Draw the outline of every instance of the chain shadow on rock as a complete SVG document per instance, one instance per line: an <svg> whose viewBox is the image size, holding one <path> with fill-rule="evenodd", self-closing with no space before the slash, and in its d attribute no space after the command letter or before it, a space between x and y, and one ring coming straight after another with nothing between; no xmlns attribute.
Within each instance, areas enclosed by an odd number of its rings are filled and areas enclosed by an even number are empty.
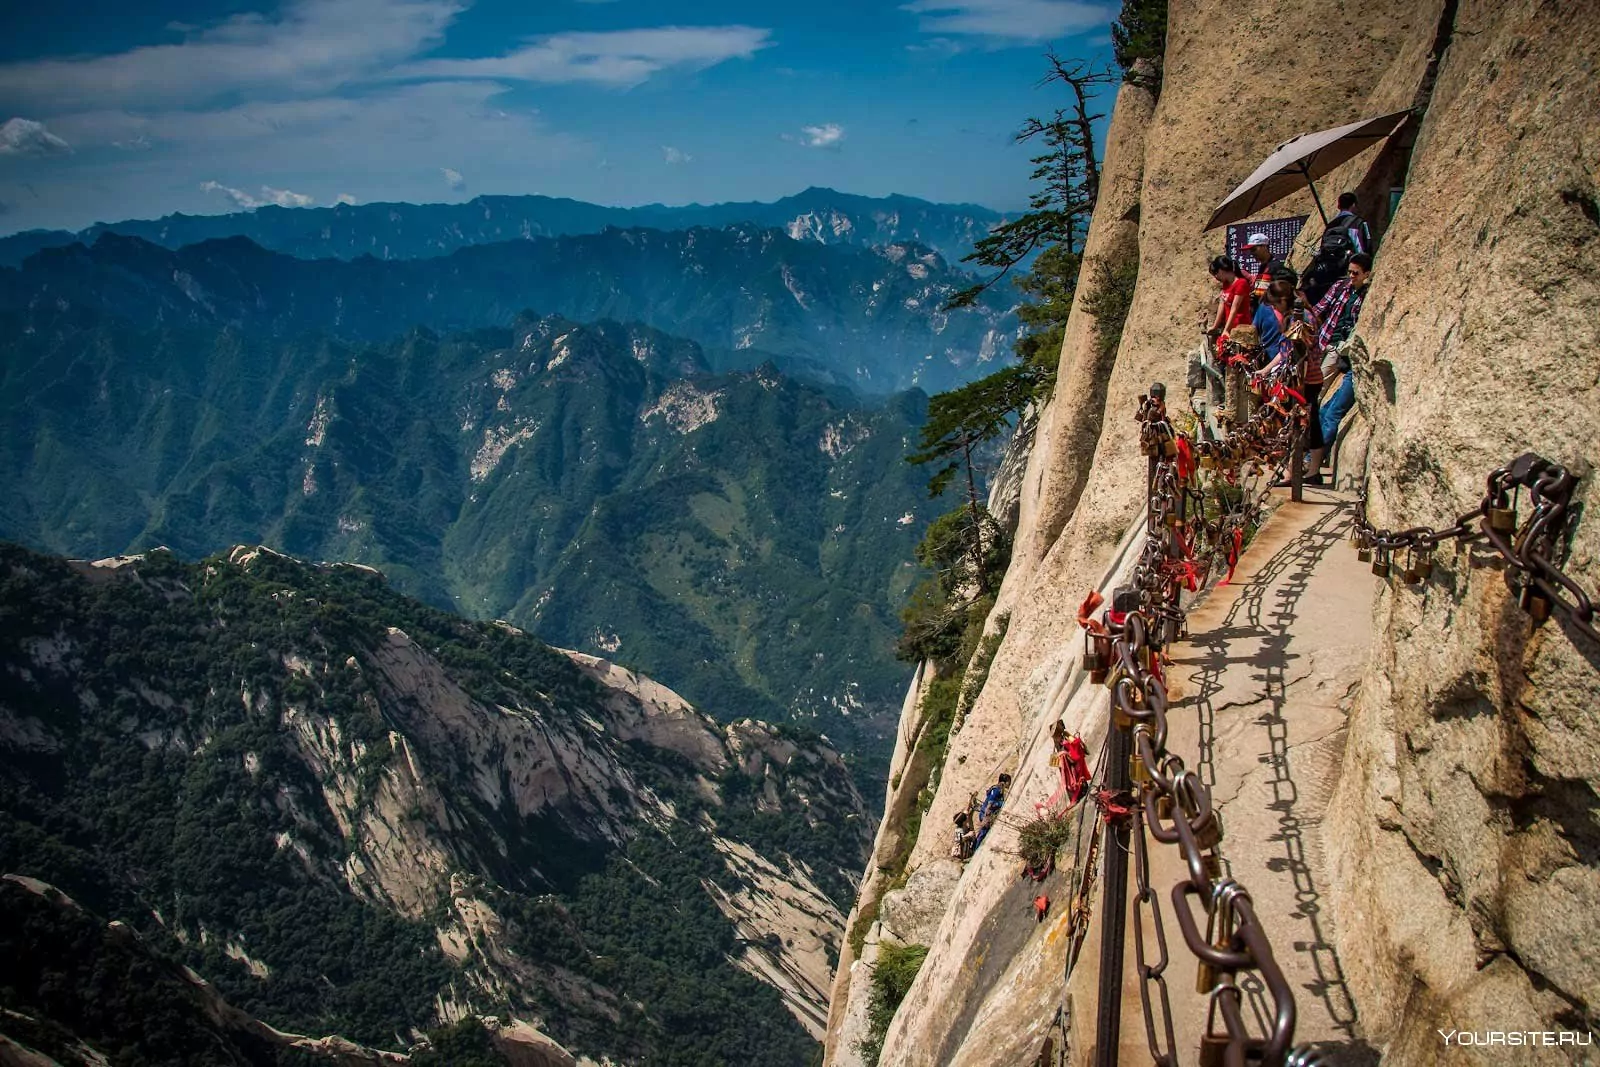
<svg viewBox="0 0 1600 1067"><path fill-rule="evenodd" d="M1254 722L1267 730L1268 752L1259 758L1272 772L1273 810L1279 818L1272 840L1283 843L1283 856L1267 862L1268 871L1292 877L1296 904L1294 916L1308 923L1310 938L1293 942L1296 953L1309 956L1316 979L1305 987L1324 1002L1330 1020L1342 1039L1318 1045L1331 1064L1375 1064L1375 1051L1356 1035L1357 1013L1337 953L1323 926L1321 899L1305 854L1304 828L1296 810L1300 795L1290 765L1289 721L1283 714L1287 700L1288 664L1303 654L1293 651L1291 631L1300 614L1300 603L1320 562L1346 535L1350 519L1349 505L1340 503L1283 546L1240 588L1221 624L1202 635L1191 635L1186 643L1201 654L1176 661L1193 666L1198 685L1196 695L1183 703L1196 707L1200 736L1199 771L1208 785L1216 785L1215 720L1219 708L1214 702L1229 664L1246 663L1254 668L1261 688L1257 700L1268 707ZM1268 1029L1272 1013L1263 984L1254 975L1240 984L1258 1024ZM1259 641L1259 648L1249 656L1228 654L1241 639ZM1268 591L1276 589L1274 605L1267 606ZM1231 865L1223 858L1225 874L1232 875Z"/></svg>

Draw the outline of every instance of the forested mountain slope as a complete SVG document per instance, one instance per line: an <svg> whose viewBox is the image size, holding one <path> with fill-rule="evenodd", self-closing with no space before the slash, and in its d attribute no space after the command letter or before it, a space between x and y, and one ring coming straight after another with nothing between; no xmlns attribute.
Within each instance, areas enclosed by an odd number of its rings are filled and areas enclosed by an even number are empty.
<svg viewBox="0 0 1600 1067"><path fill-rule="evenodd" d="M262 542L310 558L360 561L380 567L398 588L478 618L506 618L555 643L623 660L657 675L720 719L802 717L871 762L897 706L906 670L892 658L898 606L914 575L909 563L921 527L938 509L902 456L926 409L920 393L875 408L766 370L712 376L697 345L642 327L523 318L513 327L441 337L422 329L383 344L350 344L313 334L281 341L241 327L152 327L60 314L53 325L7 339L0 407L0 536L65 554L92 557L165 545L192 559L238 542Z"/></svg>
<svg viewBox="0 0 1600 1067"><path fill-rule="evenodd" d="M0 870L46 881L208 978L233 1006L286 1031L333 1033L391 1049L460 1012L509 1013L531 1021L576 1051L660 1064L807 1063L828 972L864 839L859 796L837 754L825 745L748 721L720 728L663 687L601 661L559 653L503 624L471 623L397 595L365 567L308 565L258 548L184 564L168 553L79 565L5 546L0 555ZM129 1031L155 1023L134 1013L121 1020Z"/></svg>

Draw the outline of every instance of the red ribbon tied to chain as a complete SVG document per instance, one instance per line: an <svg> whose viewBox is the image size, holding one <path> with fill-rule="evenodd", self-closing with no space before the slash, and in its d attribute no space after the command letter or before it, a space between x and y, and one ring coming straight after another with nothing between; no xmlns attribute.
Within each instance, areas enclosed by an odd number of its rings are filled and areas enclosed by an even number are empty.
<svg viewBox="0 0 1600 1067"><path fill-rule="evenodd" d="M1195 473L1196 465L1188 436L1181 434L1175 436L1176 454L1176 461L1179 479L1186 482Z"/></svg>

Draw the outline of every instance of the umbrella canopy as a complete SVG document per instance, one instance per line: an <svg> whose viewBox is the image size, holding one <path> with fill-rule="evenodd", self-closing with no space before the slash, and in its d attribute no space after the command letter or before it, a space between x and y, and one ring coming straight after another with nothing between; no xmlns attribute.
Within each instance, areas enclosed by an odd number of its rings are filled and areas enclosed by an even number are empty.
<svg viewBox="0 0 1600 1067"><path fill-rule="evenodd" d="M1407 110L1348 124L1319 132L1302 134L1284 143L1223 201L1206 226L1208 230L1247 218L1269 205L1293 193L1391 135L1411 112Z"/></svg>

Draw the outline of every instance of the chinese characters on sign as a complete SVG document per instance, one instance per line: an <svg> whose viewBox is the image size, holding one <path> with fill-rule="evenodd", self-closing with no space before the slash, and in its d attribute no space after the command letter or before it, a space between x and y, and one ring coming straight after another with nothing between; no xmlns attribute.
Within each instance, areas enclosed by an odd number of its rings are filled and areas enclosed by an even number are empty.
<svg viewBox="0 0 1600 1067"><path fill-rule="evenodd" d="M1226 235L1226 255L1242 264L1246 264L1245 243L1252 233L1265 233L1269 238L1272 258L1287 260L1294 241L1309 216L1302 215L1288 218L1263 220L1228 225Z"/></svg>

